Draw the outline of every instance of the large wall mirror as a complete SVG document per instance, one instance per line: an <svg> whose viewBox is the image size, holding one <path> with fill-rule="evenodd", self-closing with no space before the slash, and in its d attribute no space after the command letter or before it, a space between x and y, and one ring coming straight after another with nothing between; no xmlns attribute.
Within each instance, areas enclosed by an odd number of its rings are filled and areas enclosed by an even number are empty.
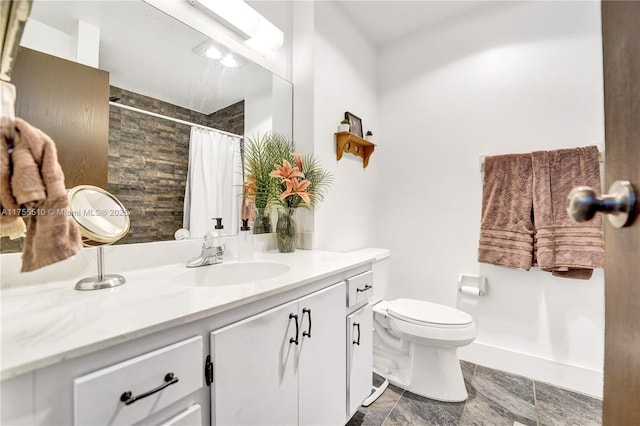
<svg viewBox="0 0 640 426"><path fill-rule="evenodd" d="M138 243L173 239L176 230L183 227L185 189L194 128L203 133L218 128L223 136L247 138L270 131L292 135L292 84L231 51L224 46L142 1L64 1L34 0L21 42L12 79L17 88L16 113L28 121L41 110L41 115L58 117L53 124L30 123L41 128L56 141L68 188L85 183L100 186L117 196L130 211L131 230L120 243ZM222 155L212 169L232 168L237 177L225 180L225 188L206 189L207 204L220 205L217 216L232 215L225 220L225 229L230 236L238 231L239 212L222 212L230 202L220 202L220 193L239 193L242 180L242 166L226 164ZM91 115L101 115L106 131L97 130L96 140L105 139L101 148L92 148L94 136L83 136L75 147L64 147L69 139L63 131L73 132L93 127ZM104 76L98 76L97 88L80 90L79 96L91 95L97 98L92 101L75 99L73 90L83 78L73 74L78 70L100 69ZM29 103L29 99L48 90L35 83L45 81L51 86L64 86L61 92L46 95L50 102ZM8 244L3 237L2 251L17 251L21 248ZM242 199L234 195L231 202L240 205ZM82 117L72 110L74 105L80 109ZM197 230L191 237L202 237ZM25 69L37 71L29 76Z"/></svg>

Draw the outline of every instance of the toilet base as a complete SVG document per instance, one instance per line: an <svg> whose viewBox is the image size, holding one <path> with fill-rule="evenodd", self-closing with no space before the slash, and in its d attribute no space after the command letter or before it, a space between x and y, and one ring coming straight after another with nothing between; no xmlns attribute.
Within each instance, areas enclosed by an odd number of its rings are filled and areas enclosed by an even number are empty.
<svg viewBox="0 0 640 426"><path fill-rule="evenodd" d="M387 369L380 371L374 365L374 371L387 379L393 384L423 397L445 402L461 402L466 400L468 396L460 364L457 355L457 347L435 347L411 343L408 366L409 371L403 372L399 371L395 372Z"/></svg>

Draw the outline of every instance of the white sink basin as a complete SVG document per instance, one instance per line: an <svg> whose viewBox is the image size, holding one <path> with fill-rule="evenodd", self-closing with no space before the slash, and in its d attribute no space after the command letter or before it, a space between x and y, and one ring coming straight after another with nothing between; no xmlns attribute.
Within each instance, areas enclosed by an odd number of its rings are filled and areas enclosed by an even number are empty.
<svg viewBox="0 0 640 426"><path fill-rule="evenodd" d="M182 285L191 286L229 286L270 279L283 274L289 271L290 267L284 264L272 262L235 262L233 263L224 263L194 268L189 268L171 278L171 282Z"/></svg>

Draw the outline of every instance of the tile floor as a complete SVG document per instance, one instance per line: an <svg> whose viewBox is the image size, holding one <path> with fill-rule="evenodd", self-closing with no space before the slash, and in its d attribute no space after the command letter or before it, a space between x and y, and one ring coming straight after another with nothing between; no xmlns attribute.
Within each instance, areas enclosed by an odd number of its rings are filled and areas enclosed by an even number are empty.
<svg viewBox="0 0 640 426"><path fill-rule="evenodd" d="M469 397L466 402L456 403L443 403L419 396L392 385L369 407L360 407L359 411L350 419L347 426L411 425L458 426L511 426L515 425L540 426L581 426L600 425L602 406L601 400L563 389L524 377L461 361L462 368Z"/></svg>

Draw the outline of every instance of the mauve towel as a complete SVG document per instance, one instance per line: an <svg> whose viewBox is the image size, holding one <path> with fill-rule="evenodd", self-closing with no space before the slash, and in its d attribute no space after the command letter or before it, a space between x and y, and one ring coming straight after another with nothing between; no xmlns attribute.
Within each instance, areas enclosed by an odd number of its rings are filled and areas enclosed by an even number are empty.
<svg viewBox="0 0 640 426"><path fill-rule="evenodd" d="M536 233L536 260L539 267L544 270L551 271L555 276L579 279L587 279L591 277L594 268L604 266L604 243L601 215L596 215L591 221L584 223L576 223L566 213L566 199L571 190L576 186L584 185L592 187L597 193L601 193L599 157L597 146L585 147L552 151L541 151L532 153L534 222Z"/></svg>
<svg viewBox="0 0 640 426"><path fill-rule="evenodd" d="M28 272L71 257L82 248L81 238L77 224L69 213L69 204L62 170L58 162L55 144L45 133L16 117L15 122L15 137L10 141L3 134L1 142L2 148L0 152L0 186L2 190L0 195L3 208L13 216L20 205L27 205L30 209L29 220L22 258L22 272ZM13 143L13 150L10 154L6 147L9 141Z"/></svg>
<svg viewBox="0 0 640 426"><path fill-rule="evenodd" d="M486 157L484 163L484 181L482 203L481 232L478 253L478 261L505 267L529 270L532 266L533 252L533 224L531 219L532 203L532 183L531 154L511 154Z"/></svg>

